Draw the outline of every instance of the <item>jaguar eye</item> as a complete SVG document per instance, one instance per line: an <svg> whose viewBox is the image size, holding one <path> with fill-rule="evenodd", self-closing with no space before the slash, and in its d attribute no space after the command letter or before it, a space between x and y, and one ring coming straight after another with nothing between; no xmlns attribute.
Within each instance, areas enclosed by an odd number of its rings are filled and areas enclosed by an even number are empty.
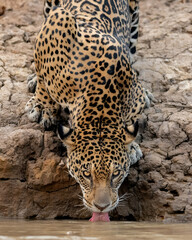
<svg viewBox="0 0 192 240"><path fill-rule="evenodd" d="M119 170L115 170L112 175L112 178L115 178L119 176L121 171Z"/></svg>
<svg viewBox="0 0 192 240"><path fill-rule="evenodd" d="M91 177L91 173L88 171L83 171L83 176L86 178L90 178Z"/></svg>

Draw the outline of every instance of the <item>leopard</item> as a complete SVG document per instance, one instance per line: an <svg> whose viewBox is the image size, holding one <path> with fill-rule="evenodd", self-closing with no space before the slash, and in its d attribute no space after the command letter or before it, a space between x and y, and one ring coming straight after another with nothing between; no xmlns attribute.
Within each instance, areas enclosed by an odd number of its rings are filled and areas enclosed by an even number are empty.
<svg viewBox="0 0 192 240"><path fill-rule="evenodd" d="M134 0L44 0L44 22L35 42L34 56L35 66L35 74L29 78L28 87L34 94L27 104L25 109L31 121L40 123L47 129L52 126L56 126L58 136L67 149L67 167L71 176L79 183L82 193L83 203L87 209L94 213L109 213L119 205L119 189L122 183L129 173L130 166L136 163L142 156L142 152L139 146L135 141L139 130L139 120L145 108L149 107L151 99L148 91L143 88L133 67L133 62L138 36L139 10L139 1ZM60 124L60 117L63 111L67 112L68 119L66 124Z"/></svg>

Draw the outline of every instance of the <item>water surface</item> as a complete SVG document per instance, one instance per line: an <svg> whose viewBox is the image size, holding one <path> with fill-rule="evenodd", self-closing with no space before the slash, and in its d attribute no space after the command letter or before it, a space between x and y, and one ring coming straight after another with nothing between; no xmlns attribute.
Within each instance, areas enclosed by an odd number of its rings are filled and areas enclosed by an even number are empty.
<svg viewBox="0 0 192 240"><path fill-rule="evenodd" d="M72 220L70 221L66 220L58 221L35 221L13 220L0 220L0 240L58 240L119 240L123 239L130 240L192 240L192 223L184 224L139 223L135 222L125 222L93 223L86 221L76 221Z"/></svg>

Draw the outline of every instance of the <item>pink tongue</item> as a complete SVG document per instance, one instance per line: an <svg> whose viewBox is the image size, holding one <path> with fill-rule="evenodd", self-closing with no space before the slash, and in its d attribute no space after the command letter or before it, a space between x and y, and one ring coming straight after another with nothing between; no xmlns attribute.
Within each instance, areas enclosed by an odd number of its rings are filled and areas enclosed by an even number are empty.
<svg viewBox="0 0 192 240"><path fill-rule="evenodd" d="M101 213L93 212L92 218L88 221L95 222L101 221L104 222L109 222L110 221L108 213Z"/></svg>

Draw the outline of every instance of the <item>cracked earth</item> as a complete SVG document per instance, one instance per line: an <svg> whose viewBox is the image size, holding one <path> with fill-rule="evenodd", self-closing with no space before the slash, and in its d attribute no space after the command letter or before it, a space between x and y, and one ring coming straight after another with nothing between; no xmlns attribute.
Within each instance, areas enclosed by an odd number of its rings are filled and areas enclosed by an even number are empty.
<svg viewBox="0 0 192 240"><path fill-rule="evenodd" d="M145 88L152 92L156 101L150 108L146 109L140 122L140 133L138 137L144 156L140 161L131 168L130 173L120 190L120 195L126 193L128 198L112 214L112 219L159 221L169 222L178 221L192 221L192 97L192 1L162 0L140 0L140 35L134 67L139 72L139 78ZM43 19L42 13L43 1L35 0L28 1L24 0L0 0L0 137L0 217L48 219L73 218L88 218L91 214L81 207L81 201L78 196L81 192L78 185L68 174L65 164L66 153L64 148L54 133L44 131L38 124L30 123L24 111L24 107L31 95L27 91L27 77L34 72L33 53L33 48L35 37L40 29Z"/></svg>

